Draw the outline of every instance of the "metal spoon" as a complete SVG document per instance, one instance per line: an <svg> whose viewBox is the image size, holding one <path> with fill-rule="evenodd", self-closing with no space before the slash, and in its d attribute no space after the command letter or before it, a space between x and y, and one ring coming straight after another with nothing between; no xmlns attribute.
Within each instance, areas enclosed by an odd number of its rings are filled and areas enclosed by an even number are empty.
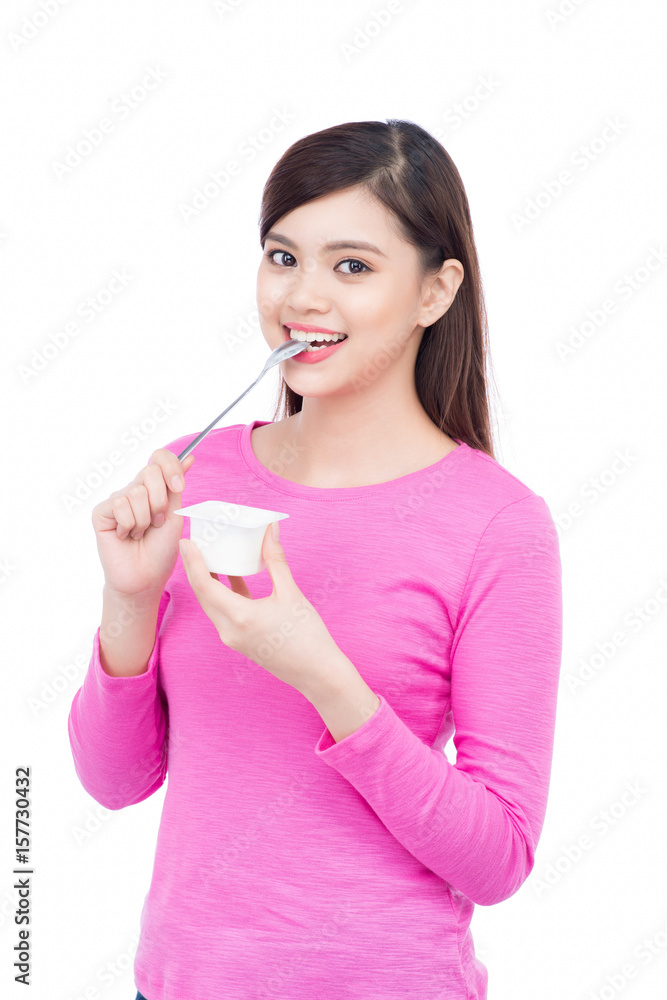
<svg viewBox="0 0 667 1000"><path fill-rule="evenodd" d="M267 360L261 373L234 402L224 410L195 438L189 444L178 456L181 463L187 456L207 435L215 426L257 383L272 367L306 349L308 343L295 340L288 340L274 349Z"/></svg>

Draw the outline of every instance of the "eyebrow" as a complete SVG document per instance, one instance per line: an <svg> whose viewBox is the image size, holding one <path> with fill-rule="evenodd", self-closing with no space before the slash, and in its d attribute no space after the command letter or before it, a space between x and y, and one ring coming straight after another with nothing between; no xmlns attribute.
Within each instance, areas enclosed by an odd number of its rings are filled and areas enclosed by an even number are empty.
<svg viewBox="0 0 667 1000"><path fill-rule="evenodd" d="M377 246L369 242L349 239L342 239L323 244L322 249L327 252L348 249L365 250L373 252L383 257L387 256ZM265 237L265 242L270 239L284 244L292 249L298 249L297 244L282 234L274 231L269 231Z"/></svg>

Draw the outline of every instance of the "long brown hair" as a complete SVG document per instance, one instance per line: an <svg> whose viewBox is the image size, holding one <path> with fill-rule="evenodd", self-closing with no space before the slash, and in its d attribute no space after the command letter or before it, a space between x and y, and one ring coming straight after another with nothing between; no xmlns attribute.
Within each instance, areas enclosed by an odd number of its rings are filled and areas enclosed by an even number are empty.
<svg viewBox="0 0 667 1000"><path fill-rule="evenodd" d="M445 433L495 458L490 426L486 367L488 360L488 323L468 201L460 174L446 150L430 133L411 121L389 119L385 121L346 122L303 137L289 147L275 165L263 189L259 225L262 250L268 232L279 219L302 204L353 185L362 185L395 215L401 236L418 250L422 277L437 273L445 259L456 258L464 267L464 278L447 312L423 332L415 363L415 383L418 397L429 418ZM303 397L293 391L281 376L281 386L273 420L288 418L302 409Z"/></svg>

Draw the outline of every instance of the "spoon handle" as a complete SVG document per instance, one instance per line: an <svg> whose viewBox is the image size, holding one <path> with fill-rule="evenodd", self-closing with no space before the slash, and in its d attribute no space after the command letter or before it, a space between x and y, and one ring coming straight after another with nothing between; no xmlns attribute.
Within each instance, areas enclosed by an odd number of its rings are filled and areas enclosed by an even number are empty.
<svg viewBox="0 0 667 1000"><path fill-rule="evenodd" d="M260 375L223 411L198 435L194 438L178 456L179 461L183 461L190 453L228 412L242 399L273 366L305 349L306 344L298 341L286 341L274 350L268 358Z"/></svg>

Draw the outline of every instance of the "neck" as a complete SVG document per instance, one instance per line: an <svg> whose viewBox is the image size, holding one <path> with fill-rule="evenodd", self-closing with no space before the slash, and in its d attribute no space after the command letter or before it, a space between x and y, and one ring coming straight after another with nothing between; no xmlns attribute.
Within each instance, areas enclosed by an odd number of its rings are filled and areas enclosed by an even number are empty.
<svg viewBox="0 0 667 1000"><path fill-rule="evenodd" d="M396 396L391 392L383 393L384 405L378 405L378 400L369 401L362 392L354 396L320 397L304 397L301 411L290 419L290 441L297 456L292 465L291 475L298 477L300 481L335 487L342 484L380 482L404 475L408 466L423 467L437 460L432 458L434 448L440 447L443 455L446 436L436 427L422 406L415 392L406 400L404 395L401 410L396 409L394 403Z"/></svg>

